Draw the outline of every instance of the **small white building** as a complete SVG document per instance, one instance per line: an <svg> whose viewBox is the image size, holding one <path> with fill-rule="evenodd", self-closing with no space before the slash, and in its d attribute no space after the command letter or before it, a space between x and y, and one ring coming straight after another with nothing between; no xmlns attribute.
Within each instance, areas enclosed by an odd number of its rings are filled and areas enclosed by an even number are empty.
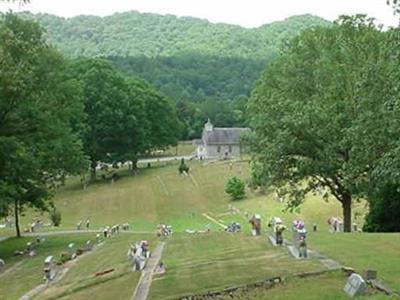
<svg viewBox="0 0 400 300"><path fill-rule="evenodd" d="M237 157L239 157L243 150L241 143L241 136L246 133L250 132L250 128L218 128L214 127L209 119L208 120L204 127L201 140L199 142L197 148L197 157L201 159L227 159Z"/></svg>

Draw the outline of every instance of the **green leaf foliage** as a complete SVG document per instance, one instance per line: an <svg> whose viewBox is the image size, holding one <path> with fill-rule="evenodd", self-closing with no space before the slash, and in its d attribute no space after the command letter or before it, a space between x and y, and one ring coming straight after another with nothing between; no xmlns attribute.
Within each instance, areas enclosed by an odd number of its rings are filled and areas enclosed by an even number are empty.
<svg viewBox="0 0 400 300"><path fill-rule="evenodd" d="M161 15L131 11L132 12L117 13L108 17L80 16L68 19L46 14L40 14L34 15L25 13L24 15L38 21L47 30L49 40L60 48L67 55L77 57L117 56L124 57L136 57L140 56L153 57L168 57L183 53L197 53L208 56L253 58L266 58L273 51L277 51L282 42L296 35L304 29L317 25L326 25L330 23L320 18L309 15L291 17L283 21L276 22L252 29L248 29L235 25L210 23L209 21L190 17L178 17L171 15Z"/></svg>
<svg viewBox="0 0 400 300"><path fill-rule="evenodd" d="M136 12L125 12L106 17L81 16L67 19L45 14L24 14L25 17L33 18L46 28L48 40L59 48L68 57L103 57L111 60L114 65L130 75L139 76L147 81L164 95L172 99L178 104L177 112L183 124L182 139L200 137L203 124L208 118L212 119L216 126L229 127L245 127L244 104L266 64L275 58L285 41L295 36L304 29L319 25L329 25L330 23L320 18L309 15L294 17L253 29L248 29L233 25L223 24L214 24L207 21L194 18L180 18L169 15L144 14Z"/></svg>
<svg viewBox="0 0 400 300"><path fill-rule="evenodd" d="M342 203L344 213L345 229L350 231L351 219L351 198L367 194L372 174L378 170L382 160L394 150L399 139L397 102L399 98L398 80L399 68L398 34L383 32L363 16L341 18L333 27L307 30L284 47L280 58L269 65L252 94L249 106L251 121L254 131L253 149L256 162L254 167L257 180L278 186L290 194L289 206L299 206L308 192L324 188L328 189L336 199Z"/></svg>
<svg viewBox="0 0 400 300"><path fill-rule="evenodd" d="M11 14L1 17L0 25L0 109L0 213L7 214L12 202L17 215L25 204L45 211L49 206L49 200L54 186L65 178L66 174L75 174L81 171L86 162L79 137L72 131L72 124L81 122L83 115L83 105L79 85L75 79L71 78L68 72L68 63L52 48L48 46L38 25L30 21L25 21Z"/></svg>
<svg viewBox="0 0 400 300"><path fill-rule="evenodd" d="M79 60L72 69L81 82L84 96L84 110L87 116L84 128L81 134L84 142L84 148L92 163L93 175L98 162L116 163L117 162L136 161L139 155L153 149L163 149L176 144L180 135L180 126L175 111L168 101L160 95L146 83L138 79L124 75L105 60L97 59Z"/></svg>
<svg viewBox="0 0 400 300"><path fill-rule="evenodd" d="M230 196L232 200L239 200L244 198L245 196L245 183L240 179L236 177L231 177L227 182L226 184L225 191Z"/></svg>

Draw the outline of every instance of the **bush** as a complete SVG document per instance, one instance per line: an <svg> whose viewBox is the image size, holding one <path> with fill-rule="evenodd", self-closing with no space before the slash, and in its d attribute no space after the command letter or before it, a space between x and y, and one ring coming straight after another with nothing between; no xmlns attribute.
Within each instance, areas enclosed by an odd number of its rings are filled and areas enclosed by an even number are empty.
<svg viewBox="0 0 400 300"><path fill-rule="evenodd" d="M54 226L58 227L61 223L61 213L54 208L55 209L51 210L50 214L50 218Z"/></svg>
<svg viewBox="0 0 400 300"><path fill-rule="evenodd" d="M363 230L369 232L400 232L400 189L398 185L392 184L387 184L379 189L375 194L370 196L369 203L370 209L364 223Z"/></svg>
<svg viewBox="0 0 400 300"><path fill-rule="evenodd" d="M241 199L245 197L245 184L243 181L236 177L232 177L227 181L225 191L228 195L229 194L232 200L237 200Z"/></svg>
<svg viewBox="0 0 400 300"><path fill-rule="evenodd" d="M184 159L182 157L181 162L179 168L179 173L182 174L184 172L188 173L189 172L189 168L185 163Z"/></svg>

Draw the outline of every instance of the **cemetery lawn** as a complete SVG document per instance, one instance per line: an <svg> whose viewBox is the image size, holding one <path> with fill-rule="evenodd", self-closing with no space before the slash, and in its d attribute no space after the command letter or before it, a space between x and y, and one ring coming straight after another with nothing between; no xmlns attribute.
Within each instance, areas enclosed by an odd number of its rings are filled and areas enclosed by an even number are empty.
<svg viewBox="0 0 400 300"><path fill-rule="evenodd" d="M121 233L122 234L106 239L104 244L91 254L80 259L78 263L72 266L66 276L56 283L35 299L47 300L52 299L76 299L80 300L93 299L115 299L129 299L132 295L140 276L140 272L132 272L132 265L128 262L126 254L130 244L145 239L149 241L151 250L156 246L157 242L154 236L143 235L137 234ZM95 273L104 271L110 269L115 269L111 273L96 277Z"/></svg>
<svg viewBox="0 0 400 300"><path fill-rule="evenodd" d="M61 226L55 230L67 230L76 229L76 224L81 220L91 219L91 229L98 229L107 225L120 224L128 222L135 231L153 231L161 221L172 225L175 231L183 231L188 228L201 229L210 222L201 215L206 211L224 211L230 202L224 191L225 183L230 176L235 175L245 179L249 175L248 162L236 163L232 172L228 163L217 163L204 166L197 162L188 162L191 169L190 177L183 177L178 174L178 161L176 162L163 162L161 167L142 168L139 175L135 176L127 170L121 170L122 178L112 184L108 181L100 181L83 190L78 178L71 178L63 188L57 194L54 200L57 208L62 214ZM21 222L23 228L36 217L46 222L50 222L46 215L41 215L29 210Z"/></svg>
<svg viewBox="0 0 400 300"><path fill-rule="evenodd" d="M8 299L6 300L18 299L26 293L38 285L44 283L43 276L43 263L45 258L49 255L53 255L56 260L58 260L60 252L67 250L68 243L73 242L78 247L83 246L88 239L94 239L94 234L82 234L78 235L53 236L45 237L45 241L37 246L37 256L33 257L23 256L13 256L14 250L25 250L27 242L34 242L35 238L11 238L0 243L0 257L6 262L5 269L0 275L0 299Z"/></svg>
<svg viewBox="0 0 400 300"><path fill-rule="evenodd" d="M348 300L349 298L343 290L343 288L346 283L346 278L341 271L334 271L313 277L303 278L297 278L291 277L281 284L274 287L268 290L262 289L255 289L247 293L237 294L234 299L250 300L297 300L301 299L314 300ZM394 297L389 297L381 293L374 291L370 291L370 295L361 297L359 296L355 299L364 300L380 300L397 299ZM233 299L229 296L221 298L221 300Z"/></svg>
<svg viewBox="0 0 400 300"><path fill-rule="evenodd" d="M67 185L61 188L55 198L56 207L62 212L62 223L60 228L50 228L42 230L73 230L79 220L91 219L90 229L98 230L104 226L129 222L134 233L125 233L107 240L105 244L93 253L77 261L63 279L53 285L36 299L129 299L141 274L132 272L125 256L130 243L140 239L148 239L153 250L157 243L154 231L161 221L173 226L174 235L166 239L167 243L161 260L166 264L167 272L164 276L155 278L150 289L150 299L171 299L179 296L219 289L235 285L255 282L275 276L289 276L300 272L322 270L322 265L316 260L299 261L290 257L285 248L274 248L266 242L267 220L273 216L280 216L288 226L293 219L300 218L305 220L309 231L308 244L310 248L360 272L367 268L377 269L379 277L389 284L392 289L400 291L400 266L398 262L400 250L400 234L369 234L365 233L331 234L328 230L327 219L332 216L341 216L340 204L333 199L326 203L317 195L310 195L298 213L283 212L284 205L276 200L272 192L260 196L247 190L247 198L240 201L230 201L224 191L225 183L233 175L246 180L249 174L249 162L236 162L231 170L229 164L222 162L210 163L204 166L198 162L188 162L191 169L189 178L178 175L178 162L162 162L150 168L142 168L139 175L134 176L126 169L119 170L122 178L114 183L101 181L83 190L77 177L68 179ZM7 240L0 243L0 257L6 261L8 268L21 261L16 270L0 277L0 299L17 299L38 284L43 283L42 275L43 259L49 254L57 256L71 241L81 245L89 238L94 238L94 232L81 234L46 237L47 241L37 257L24 259L11 256L14 250L23 248L29 238ZM239 299L271 299L342 299L345 278L338 271L306 279L291 278L283 285L266 292L257 292ZM232 214L228 209L229 203L250 214L258 213L262 215L263 237L250 237L250 226L246 218L238 214ZM236 220L242 224L242 233L232 234L223 233L221 227L203 216L204 213L225 224ZM37 217L47 223L47 217L28 210L22 221L22 228ZM361 225L366 209L364 203L355 203L353 209L359 216L356 221ZM203 230L208 223L211 227L211 234L184 234L186 229ZM114 272L94 279L93 273L114 267ZM0 229L0 236L11 236L10 229ZM312 232L312 224L317 224L318 232ZM289 231L284 234L286 239L292 239ZM371 299L380 299L378 294Z"/></svg>
<svg viewBox="0 0 400 300"><path fill-rule="evenodd" d="M259 211L265 220L275 215L281 216L285 223L288 224L297 218L303 219L308 225L308 247L337 261L343 265L352 267L358 272L363 272L364 269L374 269L378 271L378 277L382 279L391 286L392 289L400 291L400 265L399 261L400 245L400 233L341 233L333 234L328 231L327 219L331 216L341 216L341 209L336 200L330 199L328 203L325 202L317 196L310 195L298 213L282 212L283 205L275 200L271 194L266 196L255 198L250 201L242 201L237 203L236 207L253 213ZM357 212L360 216L356 222L361 226L364 215L366 211L364 203L354 203L353 208L353 212ZM312 224L317 224L318 232L312 232ZM243 222L243 218L236 214L233 219ZM286 232L284 237L290 240L291 236L291 232ZM228 220L233 218L232 216L224 216L220 218Z"/></svg>
<svg viewBox="0 0 400 300"><path fill-rule="evenodd" d="M150 290L150 299L175 299L179 297L212 290L217 290L241 284L255 282L277 276L284 276L294 273L320 270L324 269L316 260L295 260L288 256L286 248L274 248L267 243L265 236L259 237L252 237L243 233L205 233L195 235L177 234L168 240L162 259L167 267L167 272L165 276L154 279Z"/></svg>

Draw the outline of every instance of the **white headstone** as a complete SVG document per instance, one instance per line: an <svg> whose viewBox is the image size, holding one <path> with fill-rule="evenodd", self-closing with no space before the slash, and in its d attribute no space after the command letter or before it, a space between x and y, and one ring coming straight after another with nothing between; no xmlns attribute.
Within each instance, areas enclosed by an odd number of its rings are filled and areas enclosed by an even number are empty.
<svg viewBox="0 0 400 300"><path fill-rule="evenodd" d="M344 288L344 290L348 296L353 297L365 294L367 287L365 280L359 274L353 273L348 279L348 280Z"/></svg>

